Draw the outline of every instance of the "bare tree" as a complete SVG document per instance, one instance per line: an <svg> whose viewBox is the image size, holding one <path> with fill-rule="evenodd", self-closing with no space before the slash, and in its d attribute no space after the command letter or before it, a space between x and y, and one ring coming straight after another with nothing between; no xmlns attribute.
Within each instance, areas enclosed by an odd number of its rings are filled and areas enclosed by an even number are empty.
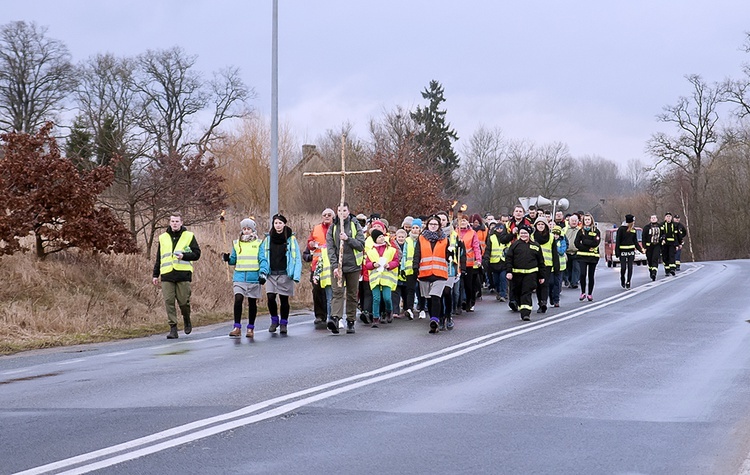
<svg viewBox="0 0 750 475"><path fill-rule="evenodd" d="M657 166L662 165L679 169L684 173L688 183L687 195L682 200L685 205L683 212L692 227L692 238L698 243L696 257L701 259L705 244L705 233L702 227L704 210L702 200L710 179L709 167L719 136L719 115L717 109L723 98L722 88L709 86L697 75L688 75L687 79L693 87L691 98L680 97L676 105L664 107L664 112L657 117L659 121L674 124L677 130L677 136L670 136L664 133L654 134L648 143L647 149L657 160Z"/></svg>
<svg viewBox="0 0 750 475"><path fill-rule="evenodd" d="M534 184L540 194L551 199L564 197L569 198L578 193L579 189L574 183L573 177L574 173L574 161L570 155L568 146L560 142L553 142L536 148L535 153L536 170Z"/></svg>
<svg viewBox="0 0 750 475"><path fill-rule="evenodd" d="M242 83L237 68L229 68L216 73L212 81L205 81L195 67L197 56L187 54L179 46L166 50L148 51L138 57L138 76L135 82L135 90L140 98L140 112L137 119L138 124L153 140L157 155L185 154L190 151L204 153L215 137L221 123L229 119L244 116L248 111L244 106L248 100L254 97L254 92ZM197 115L208 108L213 108L209 124L199 136L191 136L191 128L197 120Z"/></svg>
<svg viewBox="0 0 750 475"><path fill-rule="evenodd" d="M508 143L499 128L489 129L482 126L470 137L468 145L464 149L462 155L462 164L459 171L460 181L467 189L471 207L488 212L499 212L507 200L504 194L506 186L506 175L503 170L508 160Z"/></svg>
<svg viewBox="0 0 750 475"><path fill-rule="evenodd" d="M74 85L73 69L67 47L63 42L46 37L47 28L41 27L32 22L14 21L0 27L0 126L1 130L33 133L47 121L55 119L55 115L62 110L64 101Z"/></svg>

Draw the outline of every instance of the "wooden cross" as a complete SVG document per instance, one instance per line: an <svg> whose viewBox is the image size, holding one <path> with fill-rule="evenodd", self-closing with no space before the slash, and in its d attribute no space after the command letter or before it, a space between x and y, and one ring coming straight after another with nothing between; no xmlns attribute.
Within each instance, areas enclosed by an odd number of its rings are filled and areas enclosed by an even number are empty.
<svg viewBox="0 0 750 475"><path fill-rule="evenodd" d="M303 173L303 176L332 176L339 175L341 178L341 191L339 207L342 207L346 201L345 196L346 184L345 179L347 175L354 175L378 173L382 172L381 169L349 171L346 170L346 156L345 152L346 140L346 134L342 134L341 143L341 167L340 171L322 172L307 172ZM338 283L341 288L342 285L342 266L344 245L344 241L340 239L338 266Z"/></svg>

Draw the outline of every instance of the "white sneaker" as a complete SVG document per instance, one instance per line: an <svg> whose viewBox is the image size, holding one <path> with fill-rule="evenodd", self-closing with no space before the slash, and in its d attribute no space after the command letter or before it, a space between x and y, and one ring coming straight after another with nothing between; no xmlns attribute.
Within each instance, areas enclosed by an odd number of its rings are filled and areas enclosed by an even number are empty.
<svg viewBox="0 0 750 475"><path fill-rule="evenodd" d="M409 320L413 320L414 319L414 315L412 310L410 309L408 309L405 313L407 317Z"/></svg>
<svg viewBox="0 0 750 475"><path fill-rule="evenodd" d="M344 319L339 319L339 329L344 329L345 327Z"/></svg>
<svg viewBox="0 0 750 475"><path fill-rule="evenodd" d="M425 319L426 317L426 313L423 309L422 311L420 311L419 315L419 319Z"/></svg>

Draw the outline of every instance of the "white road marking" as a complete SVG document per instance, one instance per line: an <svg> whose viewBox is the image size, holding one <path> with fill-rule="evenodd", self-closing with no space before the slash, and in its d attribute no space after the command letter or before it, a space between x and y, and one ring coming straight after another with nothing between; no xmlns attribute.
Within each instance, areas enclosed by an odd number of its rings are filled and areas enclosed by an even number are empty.
<svg viewBox="0 0 750 475"><path fill-rule="evenodd" d="M230 430L282 415L303 406L342 394L349 391L424 369L505 340L588 314L602 308L631 298L642 293L691 274L704 266L698 265L690 268L675 277L650 283L593 303L580 303L583 307L480 337L433 352L345 378L257 403L232 412L197 421L126 442L23 471L15 475L42 474L87 462L199 429L203 427L207 428L158 443L75 468L60 474L83 474L138 458ZM276 408L245 417L270 406L292 400Z"/></svg>

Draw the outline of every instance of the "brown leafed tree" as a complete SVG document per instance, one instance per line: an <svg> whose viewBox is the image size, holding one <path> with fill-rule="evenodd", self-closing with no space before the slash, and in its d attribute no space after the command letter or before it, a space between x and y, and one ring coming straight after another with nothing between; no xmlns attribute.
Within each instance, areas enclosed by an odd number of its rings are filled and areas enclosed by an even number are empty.
<svg viewBox="0 0 750 475"><path fill-rule="evenodd" d="M201 155L184 155L174 154L156 158L149 168L147 184L148 196L143 199L147 209L147 219L149 226L144 229L148 254L151 254L151 249L160 224L165 225L171 213L178 211L183 214L185 225L189 226L218 220L221 210L226 207L226 194L222 187L224 180L217 172L217 167L213 157Z"/></svg>
<svg viewBox="0 0 750 475"><path fill-rule="evenodd" d="M113 182L113 173L110 167L97 167L89 171L78 171L69 159L62 158L55 139L49 135L53 125L47 122L36 135L17 132L4 134L0 137L5 144L0 162L0 201L5 209L5 213L0 213L0 255L29 251L20 240L29 235L34 235L36 255L41 259L53 253L70 248L77 248L104 253L134 253L138 251L134 241L122 222L117 219L109 209L96 207L97 197Z"/></svg>
<svg viewBox="0 0 750 475"><path fill-rule="evenodd" d="M382 169L382 173L369 175L365 179L365 185L357 188L357 201L362 204L362 209L372 212L379 212L392 223L400 223L403 218L408 215L414 216L434 213L448 208L448 202L443 196L443 183L438 173L421 165L418 145L412 138L406 138L398 143L395 148L377 147L370 167Z"/></svg>

